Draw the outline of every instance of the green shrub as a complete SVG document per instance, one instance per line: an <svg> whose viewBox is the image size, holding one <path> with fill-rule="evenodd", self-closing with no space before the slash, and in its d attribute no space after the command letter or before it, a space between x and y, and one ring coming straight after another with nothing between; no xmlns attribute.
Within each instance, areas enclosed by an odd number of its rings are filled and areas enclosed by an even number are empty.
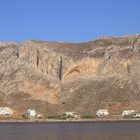
<svg viewBox="0 0 140 140"><path fill-rule="evenodd" d="M81 117L81 118L86 119L91 119L96 118L94 116L86 115L82 116Z"/></svg>
<svg viewBox="0 0 140 140"><path fill-rule="evenodd" d="M22 117L24 119L29 119L29 117L25 114L23 114Z"/></svg>
<svg viewBox="0 0 140 140"><path fill-rule="evenodd" d="M57 119L62 120L60 119L65 119L67 118L63 115L51 115L46 117L49 119Z"/></svg>

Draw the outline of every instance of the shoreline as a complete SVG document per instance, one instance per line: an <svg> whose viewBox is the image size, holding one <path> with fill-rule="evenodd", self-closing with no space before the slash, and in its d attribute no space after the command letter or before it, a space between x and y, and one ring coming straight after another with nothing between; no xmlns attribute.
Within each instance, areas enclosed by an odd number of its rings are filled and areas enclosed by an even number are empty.
<svg viewBox="0 0 140 140"><path fill-rule="evenodd" d="M55 120L51 119L34 119L28 120L16 119L18 120L12 119L2 119L4 120L0 120L0 123L9 123L7 122L12 123L37 123L40 122L49 123L53 122L51 123L55 122L53 123L57 122L55 123L60 122L60 123L63 122L116 122L131 121L140 121L140 119L86 119L72 120L73 119L69 120L59 120L53 119Z"/></svg>

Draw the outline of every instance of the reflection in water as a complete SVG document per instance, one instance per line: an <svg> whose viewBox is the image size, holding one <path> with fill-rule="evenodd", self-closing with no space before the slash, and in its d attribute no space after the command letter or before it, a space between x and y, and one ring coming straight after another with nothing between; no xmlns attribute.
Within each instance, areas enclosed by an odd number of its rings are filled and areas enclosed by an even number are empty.
<svg viewBox="0 0 140 140"><path fill-rule="evenodd" d="M51 123L4 123L0 123L0 140L140 140L140 122L138 121L126 121L120 122L122 121L118 122L75 122Z"/></svg>

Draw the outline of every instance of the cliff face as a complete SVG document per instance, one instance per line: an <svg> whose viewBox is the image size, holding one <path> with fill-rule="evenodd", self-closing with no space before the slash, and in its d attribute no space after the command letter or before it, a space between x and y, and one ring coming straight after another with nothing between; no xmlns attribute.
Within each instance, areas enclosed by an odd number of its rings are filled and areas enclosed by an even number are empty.
<svg viewBox="0 0 140 140"><path fill-rule="evenodd" d="M36 41L27 41L21 44L11 43L0 43L0 106L8 106L20 112L24 111L29 108L35 108L38 112L51 114L62 113L66 111L74 111L80 114L95 114L95 111L100 108L107 108L114 114L119 113L122 109L131 108L140 111L140 45L140 33L135 35L120 37L104 37L88 43L66 43L58 42Z"/></svg>

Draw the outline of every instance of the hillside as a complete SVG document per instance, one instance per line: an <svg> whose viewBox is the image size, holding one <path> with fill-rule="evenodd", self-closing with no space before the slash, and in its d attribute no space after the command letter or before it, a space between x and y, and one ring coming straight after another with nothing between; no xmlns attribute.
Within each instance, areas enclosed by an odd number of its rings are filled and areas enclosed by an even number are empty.
<svg viewBox="0 0 140 140"><path fill-rule="evenodd" d="M112 114L117 114L123 110L121 109L135 109L140 112L140 34L135 35L132 35L120 37L103 37L91 42L83 43L72 43L54 42L31 40L18 44L11 42L7 43L1 42L0 45L0 106L8 106L19 112L23 112L30 108L35 108L37 112L51 114L55 114L62 113L66 111L73 111L79 114L86 115L84 114L94 115L96 110L100 108L108 108Z"/></svg>

